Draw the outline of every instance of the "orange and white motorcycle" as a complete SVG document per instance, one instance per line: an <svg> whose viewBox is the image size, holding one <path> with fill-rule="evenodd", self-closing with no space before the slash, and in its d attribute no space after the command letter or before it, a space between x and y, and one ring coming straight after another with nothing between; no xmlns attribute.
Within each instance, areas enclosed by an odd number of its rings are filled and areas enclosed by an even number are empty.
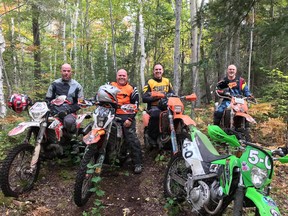
<svg viewBox="0 0 288 216"><path fill-rule="evenodd" d="M116 116L116 104L108 102L101 102L97 104L92 116L93 120L92 125L92 129L83 137L83 141L86 145L85 152L82 159L76 176L74 188L74 201L76 205L80 207L86 204L92 194L93 184L98 182L93 182L93 178L101 176L104 164L112 165L111 164L120 162L122 155L121 155L126 148L124 144L124 134L121 123L121 118ZM118 108L129 114L135 114L138 110L137 104L125 104Z"/></svg>
<svg viewBox="0 0 288 216"><path fill-rule="evenodd" d="M254 118L248 113L249 108L248 106L248 102L251 103L257 103L257 102L254 97L253 99L252 99L248 97L245 97L241 95L232 96L228 93L219 94L218 90L217 92L216 90L216 94L221 98L230 100L230 104L224 111L222 118L220 122L220 126L226 133L230 134L234 134L239 137L237 138L243 139L249 142L251 142L252 141L250 132L249 127L249 123L255 124L256 122Z"/></svg>
<svg viewBox="0 0 288 216"><path fill-rule="evenodd" d="M184 114L184 105L182 101L183 100L192 102L197 100L196 94L192 94L184 96L178 96L174 94L170 93L166 94L159 92L153 91L150 96L161 98L158 104L158 106L162 111L159 118L159 129L160 133L157 139L157 144L159 149L168 149L172 147L173 154L177 153L179 148L187 136L190 137L190 126L196 126L195 120L192 120L190 116ZM150 140L148 133L148 127L150 116L148 111L143 111L142 119L144 126L144 143L146 149L150 149L153 147Z"/></svg>
<svg viewBox="0 0 288 216"><path fill-rule="evenodd" d="M52 115L51 111L46 102L35 102L29 109L28 112L32 121L22 122L10 131L9 131L8 136L15 136L27 131L23 142L10 150L7 156L3 161L0 171L0 183L3 194L7 196L17 197L21 194L26 192L32 189L37 179L39 173L41 160L52 159L59 156L63 157L63 145L59 143L63 135L63 123L56 114ZM77 132L77 136L91 129L91 125L87 125L85 128L81 128L81 124L85 118L89 117L90 113L77 115L76 122ZM66 96L59 96L59 97L51 101L51 104L59 107L69 102L66 100ZM83 104L88 107L89 101L87 101Z"/></svg>

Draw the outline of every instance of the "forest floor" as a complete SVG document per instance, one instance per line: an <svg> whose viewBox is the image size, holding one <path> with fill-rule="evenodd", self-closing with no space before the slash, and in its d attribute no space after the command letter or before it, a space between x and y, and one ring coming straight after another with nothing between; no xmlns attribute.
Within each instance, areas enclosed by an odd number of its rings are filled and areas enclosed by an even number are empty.
<svg viewBox="0 0 288 216"><path fill-rule="evenodd" d="M0 216L8 215L39 216L61 215L65 216L92 215L97 215L98 211L94 204L95 200L100 199L103 207L99 215L115 216L128 215L143 216L192 215L188 206L174 206L165 199L163 195L163 181L165 170L168 160L168 153L160 153L157 151L145 152L143 149L144 159L144 169L142 173L137 175L133 173L132 166L129 162L125 163L123 167L119 168L107 169L103 173L100 187L106 194L100 198L93 195L85 206L80 208L75 205L73 199L73 190L75 177L78 166L72 164L64 159L60 161L47 161L41 168L39 177L33 189L29 192L17 198L5 198L0 191ZM276 163L275 175L273 179L271 195L278 205L283 216L288 216L288 184L287 179L288 172L287 165L283 165ZM143 140L141 132L143 128L138 128L139 139Z"/></svg>

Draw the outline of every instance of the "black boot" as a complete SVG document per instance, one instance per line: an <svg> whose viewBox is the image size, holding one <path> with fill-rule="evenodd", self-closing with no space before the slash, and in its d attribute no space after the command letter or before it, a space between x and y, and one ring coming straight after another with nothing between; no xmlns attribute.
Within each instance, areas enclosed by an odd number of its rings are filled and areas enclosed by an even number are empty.
<svg viewBox="0 0 288 216"><path fill-rule="evenodd" d="M213 124L216 125L218 125L219 127L223 113L217 112L218 111L214 112Z"/></svg>

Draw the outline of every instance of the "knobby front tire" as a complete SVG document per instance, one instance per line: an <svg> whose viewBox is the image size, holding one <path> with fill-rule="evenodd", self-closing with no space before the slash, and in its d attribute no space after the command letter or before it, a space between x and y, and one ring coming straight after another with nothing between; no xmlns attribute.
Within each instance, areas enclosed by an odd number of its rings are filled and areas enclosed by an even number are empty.
<svg viewBox="0 0 288 216"><path fill-rule="evenodd" d="M2 166L0 172L1 174L0 179L0 183L2 191L5 196L17 197L22 194L32 189L38 177L40 168L40 162L38 161L34 170L31 174L30 169L30 165L32 157L34 151L34 147L29 144L22 144L13 148L9 153L2 163Z"/></svg>
<svg viewBox="0 0 288 216"><path fill-rule="evenodd" d="M180 201L184 201L185 199L186 193L183 185L182 185L173 177L175 176L180 177L185 183L187 180L187 173L192 171L185 167L185 161L180 152L179 152L174 156L172 157L168 164L165 175L164 180L164 195L167 197L174 198Z"/></svg>
<svg viewBox="0 0 288 216"><path fill-rule="evenodd" d="M95 155L96 151L95 149L88 149L86 153L84 155L82 160L81 161L80 167L77 173L74 188L74 200L75 204L79 207L84 206L87 202L92 194L93 193L89 190L92 188L93 184L91 180L95 175L94 173L90 174L87 173L88 169L90 169L86 166L89 164L93 165L96 163L96 159Z"/></svg>

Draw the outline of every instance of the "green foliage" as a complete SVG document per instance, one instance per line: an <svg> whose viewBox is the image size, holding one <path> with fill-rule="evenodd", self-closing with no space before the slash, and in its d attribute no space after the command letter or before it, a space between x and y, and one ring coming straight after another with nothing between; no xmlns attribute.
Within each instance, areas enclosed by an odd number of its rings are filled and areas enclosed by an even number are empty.
<svg viewBox="0 0 288 216"><path fill-rule="evenodd" d="M283 72L278 69L268 70L264 68L260 68L266 75L269 81L261 88L261 92L263 92L263 101L271 102L273 104L274 110L273 112L269 113L270 118L271 117L285 117L287 122L288 120L288 76L285 76Z"/></svg>
<svg viewBox="0 0 288 216"><path fill-rule="evenodd" d="M84 216L101 216L101 209L105 208L104 207L101 200L99 199L95 199L93 203L94 206L93 206L91 211L89 212L84 211L82 214ZM105 193L102 189L101 191L100 184L101 180L102 180L100 176L94 176L91 180L93 183L93 187L89 190L94 193L95 193L97 197L101 197L105 195ZM88 167L87 174L91 174L95 172L95 168L99 167L99 164L90 164L90 163L86 166Z"/></svg>
<svg viewBox="0 0 288 216"><path fill-rule="evenodd" d="M169 216L177 215L179 214L181 210L181 206L177 201L175 198L167 198L164 207L167 211Z"/></svg>

